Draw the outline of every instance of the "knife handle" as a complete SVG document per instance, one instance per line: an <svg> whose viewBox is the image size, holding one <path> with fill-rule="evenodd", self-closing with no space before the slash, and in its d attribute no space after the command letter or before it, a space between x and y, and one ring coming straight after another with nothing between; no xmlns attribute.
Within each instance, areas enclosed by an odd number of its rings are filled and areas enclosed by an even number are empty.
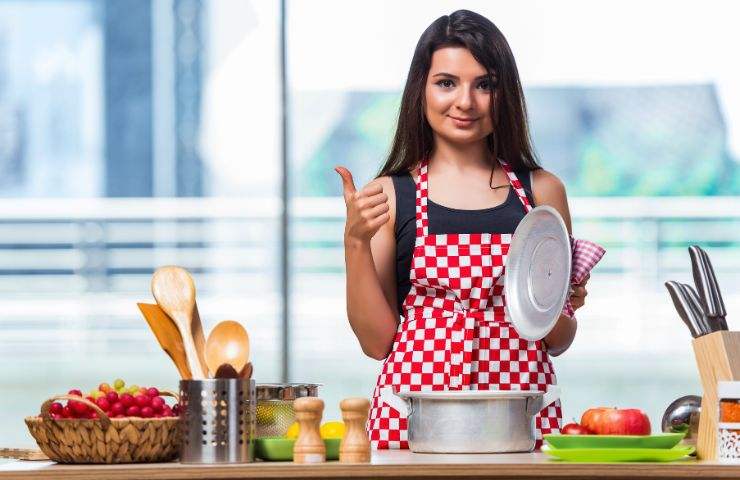
<svg viewBox="0 0 740 480"><path fill-rule="evenodd" d="M705 311L709 315L717 309L714 303L714 299L711 293L711 287L705 264L703 260L701 248L697 245L693 245L688 248L691 261L692 271L694 282Z"/></svg>
<svg viewBox="0 0 740 480"><path fill-rule="evenodd" d="M714 269L708 254L703 249L699 248L702 255L702 259L706 269L710 287L710 292L713 298L714 307L706 312L712 316L725 317L727 314Z"/></svg>
<svg viewBox="0 0 740 480"><path fill-rule="evenodd" d="M700 334L697 329L697 328L691 320L688 309L689 307L677 282L673 281L669 281L664 284L670 295L675 308L682 320L688 328L693 338L697 338Z"/></svg>
<svg viewBox="0 0 740 480"><path fill-rule="evenodd" d="M715 326L710 323L710 319L707 316L702 306L699 298L695 290L689 285L685 284L681 284L681 286L697 321L700 325L705 334L710 333L716 330Z"/></svg>

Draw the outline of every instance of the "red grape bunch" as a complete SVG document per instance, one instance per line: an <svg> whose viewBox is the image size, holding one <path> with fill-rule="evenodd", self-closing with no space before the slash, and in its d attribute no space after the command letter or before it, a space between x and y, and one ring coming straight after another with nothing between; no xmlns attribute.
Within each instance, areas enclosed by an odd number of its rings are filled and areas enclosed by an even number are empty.
<svg viewBox="0 0 740 480"><path fill-rule="evenodd" d="M141 387L137 385L125 386L125 382L120 379L116 379L112 387L107 383L101 383L98 388L91 391L85 398L94 403L111 418L124 418L129 417L152 418L177 417L179 413L179 405L169 406L156 387ZM60 402L53 402L49 409L52 419L95 419L99 417L97 412L83 403L75 400L68 400L65 405ZM81 390L72 388L67 394L83 397Z"/></svg>

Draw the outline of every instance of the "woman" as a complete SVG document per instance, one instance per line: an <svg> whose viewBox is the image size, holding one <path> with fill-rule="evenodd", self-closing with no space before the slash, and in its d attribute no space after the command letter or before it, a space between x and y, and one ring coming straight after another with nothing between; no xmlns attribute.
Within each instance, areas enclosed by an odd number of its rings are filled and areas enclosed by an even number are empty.
<svg viewBox="0 0 740 480"><path fill-rule="evenodd" d="M564 314L543 341L522 341L504 316L503 267L511 236L520 220L535 205L550 205L559 211L570 232L571 224L565 189L558 178L538 166L530 143L524 99L513 55L502 33L488 19L464 9L435 20L422 35L415 50L401 102L398 124L391 152L377 179L357 192L350 172L341 166L336 169L342 178L347 211L345 238L348 319L366 355L384 362L375 390L368 428L374 448L408 448L405 418L380 399L380 390L391 386L401 390L506 389L544 389L556 381L548 355L559 355L570 346L576 331L576 320ZM536 418L538 435L558 431L562 415L558 403L546 407ZM586 295L585 280L574 288L570 301L573 309L582 306Z"/></svg>

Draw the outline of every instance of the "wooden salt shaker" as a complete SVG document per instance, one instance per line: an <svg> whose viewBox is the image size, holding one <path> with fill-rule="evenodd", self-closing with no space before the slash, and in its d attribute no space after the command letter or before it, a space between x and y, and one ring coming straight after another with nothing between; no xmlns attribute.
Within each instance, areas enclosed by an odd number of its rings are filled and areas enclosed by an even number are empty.
<svg viewBox="0 0 740 480"><path fill-rule="evenodd" d="M343 463L366 463L370 462L370 451L371 445L365 427L367 421L370 404L369 400L365 398L348 398L340 401L340 407L342 411L342 415L345 425L345 435L340 444L339 461Z"/></svg>
<svg viewBox="0 0 740 480"><path fill-rule="evenodd" d="M299 434L294 446L293 453L293 461L296 463L318 463L325 462L326 456L326 447L320 435L320 424L322 417L324 406L324 402L320 398L314 397L301 397L294 401L293 406L295 413L296 419L299 423Z"/></svg>

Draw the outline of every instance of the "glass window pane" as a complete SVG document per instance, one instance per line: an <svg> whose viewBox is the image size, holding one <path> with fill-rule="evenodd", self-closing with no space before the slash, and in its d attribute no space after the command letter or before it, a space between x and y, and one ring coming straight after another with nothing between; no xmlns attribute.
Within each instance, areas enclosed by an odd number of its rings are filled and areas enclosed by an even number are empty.
<svg viewBox="0 0 740 480"><path fill-rule="evenodd" d="M36 414L44 399L76 387L86 391L120 377L129 383L177 390L178 374L139 312L136 302L154 302L149 289L152 271L161 264L184 265L195 277L199 310L206 332L217 322L228 318L242 322L250 332L255 371L261 381L274 381L280 378L279 199L280 132L278 2L269 1L204 2L188 0L125 1L86 0L46 2L28 1L0 2L0 193L0 304L0 357L2 361L0 419L5 446L34 446L21 421L25 415Z"/></svg>
<svg viewBox="0 0 740 480"><path fill-rule="evenodd" d="M527 99L534 144L544 167L556 173L567 185L575 235L602 243L609 251L589 283L588 305L578 313L579 331L571 350L553 361L564 389L564 418L578 418L586 408L601 403L645 408L655 423L671 400L685 394L701 392L687 332L675 313L662 283L668 279L691 280L686 246L696 242L706 247L714 262L728 303L738 302L737 212L740 189L740 78L734 56L740 38L731 21L738 7L712 0L698 9L666 2L537 1L467 1L465 7L489 17L507 37L515 56ZM375 177L387 153L408 68L418 37L433 20L458 8L459 3L446 1L366 2L321 1L288 3L291 171L294 201L302 206L293 227L292 252L294 278L291 356L294 380L326 381L330 409L345 395L370 395L381 364L365 357L347 323L345 308L343 246L344 203L334 165L350 167L358 187ZM671 22L665 21L665 11L671 11Z"/></svg>

